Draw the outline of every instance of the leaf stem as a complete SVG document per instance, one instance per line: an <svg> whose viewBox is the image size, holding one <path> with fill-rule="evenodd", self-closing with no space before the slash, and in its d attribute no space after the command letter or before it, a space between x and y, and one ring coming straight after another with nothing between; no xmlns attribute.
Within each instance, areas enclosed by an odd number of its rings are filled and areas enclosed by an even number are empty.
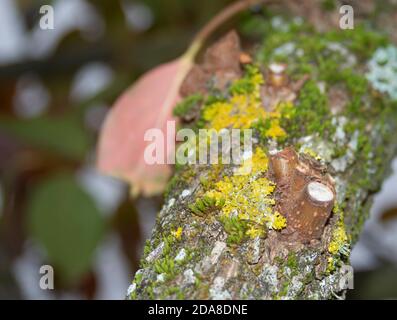
<svg viewBox="0 0 397 320"><path fill-rule="evenodd" d="M267 0L241 0L231 4L225 8L209 21L198 33L195 37L192 43L184 55L188 60L194 60L194 59L210 35L220 26L225 22L240 12L252 6L263 2L267 2Z"/></svg>

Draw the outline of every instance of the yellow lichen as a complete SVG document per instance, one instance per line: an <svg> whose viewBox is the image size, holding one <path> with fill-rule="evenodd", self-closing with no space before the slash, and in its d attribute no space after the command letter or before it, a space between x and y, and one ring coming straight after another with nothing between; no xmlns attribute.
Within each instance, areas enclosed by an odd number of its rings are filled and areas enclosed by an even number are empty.
<svg viewBox="0 0 397 320"><path fill-rule="evenodd" d="M286 136L286 132L281 127L279 123L279 119L274 119L271 121L271 125L270 127L266 132L266 136L267 136L274 139L278 138L282 138Z"/></svg>
<svg viewBox="0 0 397 320"><path fill-rule="evenodd" d="M269 217L269 219L268 226L273 229L276 230L280 230L286 227L286 218L276 211L273 215Z"/></svg>
<svg viewBox="0 0 397 320"><path fill-rule="evenodd" d="M257 173L266 172L268 168L268 159L265 153L261 148L257 148L253 156L245 160L236 173L242 175L249 174L252 172Z"/></svg>
<svg viewBox="0 0 397 320"><path fill-rule="evenodd" d="M327 267L326 272L329 274L333 272L334 271L336 267L335 266L335 259L332 257L328 257L327 262Z"/></svg>
<svg viewBox="0 0 397 320"><path fill-rule="evenodd" d="M295 111L293 103L290 101L283 101L278 104L275 111L282 115L283 118L289 119L293 117Z"/></svg>
<svg viewBox="0 0 397 320"><path fill-rule="evenodd" d="M222 216L248 222L249 227L245 232L247 236L253 238L263 235L265 228L280 230L286 227L286 219L278 212L274 211L275 200L272 195L275 189L275 184L264 175L268 169L268 158L264 150L258 147L252 155L246 158L240 166L234 170L234 175L225 177L213 184L211 188L204 193L204 197L215 199L215 206L219 207ZM283 138L287 135L280 124L282 107L270 112L266 111L261 101L261 87L264 82L263 76L258 68L250 65L244 78L235 81L230 88L230 98L225 101L217 101L205 106L201 117L206 121L206 127L218 131L225 129L241 129L258 128L260 134L266 138L275 139Z"/></svg>
<svg viewBox="0 0 397 320"><path fill-rule="evenodd" d="M338 215L339 219L336 227L333 232L331 241L328 247L328 252L334 255L349 255L349 239L346 233L344 222L344 215L338 204L336 203L333 209L334 214Z"/></svg>
<svg viewBox="0 0 397 320"><path fill-rule="evenodd" d="M313 150L307 147L306 147L301 151L304 153L308 155L317 160L321 160L322 158Z"/></svg>
<svg viewBox="0 0 397 320"><path fill-rule="evenodd" d="M336 254L340 252L346 245L348 241L348 238L346 234L345 230L343 226L338 226L333 233L332 239L329 245L328 250L331 254Z"/></svg>
<svg viewBox="0 0 397 320"><path fill-rule="evenodd" d="M274 139L286 137L286 132L281 128L279 119L280 117L280 112L267 112L263 107L260 95L260 88L264 81L263 77L257 68L251 67L249 78L244 79L249 82L252 91L241 93L237 91L238 93L234 92L228 101L216 102L206 106L203 111L203 118L207 123L209 127L218 131L222 129L246 129L251 128L256 124L270 120L270 126L264 131L265 137ZM236 80L237 83L242 80Z"/></svg>
<svg viewBox="0 0 397 320"><path fill-rule="evenodd" d="M249 128L260 119L266 117L266 113L261 104L255 96L252 94L250 95L236 95L231 98L229 102L216 102L208 106L204 109L203 116L204 120L208 121L210 127L218 131L225 128L233 129L247 129Z"/></svg>
<svg viewBox="0 0 397 320"><path fill-rule="evenodd" d="M175 230L171 231L171 233L176 240L180 240L182 235L183 228L181 227L179 227Z"/></svg>
<svg viewBox="0 0 397 320"><path fill-rule="evenodd" d="M236 217L240 220L251 222L252 226L246 231L246 235L254 238L262 234L264 226L276 230L282 230L286 225L286 220L280 213L272 211L275 201L272 195L275 189L275 184L263 175L268 169L268 159L265 153L261 148L257 148L251 158L244 162L233 176L226 176L215 184L215 188L206 192L204 195L216 199L217 205L222 203L221 214L230 217ZM249 165L252 174L246 175L241 175L241 171L245 171Z"/></svg>
<svg viewBox="0 0 397 320"><path fill-rule="evenodd" d="M258 228L254 226L252 226L246 231L246 235L253 239L259 237L263 236L264 232L263 228Z"/></svg>

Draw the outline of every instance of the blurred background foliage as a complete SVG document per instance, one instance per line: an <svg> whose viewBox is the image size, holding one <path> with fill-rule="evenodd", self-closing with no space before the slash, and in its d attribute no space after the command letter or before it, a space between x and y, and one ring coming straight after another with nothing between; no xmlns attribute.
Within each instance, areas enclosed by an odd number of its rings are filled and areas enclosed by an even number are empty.
<svg viewBox="0 0 397 320"><path fill-rule="evenodd" d="M0 299L20 299L29 298L58 299L77 298L94 299L109 298L122 299L138 263L145 239L150 235L156 212L161 207L162 197L131 200L128 196L128 187L122 183L95 172L95 145L99 129L108 109L121 92L141 74L154 66L181 55L200 26L231 1L223 0L51 0L0 0ZM395 264L385 260L358 276L360 290L354 290L354 297L397 297L396 290L390 289L391 282L384 279L386 274L395 279ZM44 264L51 264L55 271L55 291L44 291L39 288L39 267ZM55 30L43 30L39 29L40 5L52 4L55 11ZM373 288L374 277L382 277L386 293Z"/></svg>
<svg viewBox="0 0 397 320"><path fill-rule="evenodd" d="M1 192L0 219L0 298L123 298L133 273L136 269L144 240L149 234L162 198L131 200L128 196L128 188L120 182L99 175L95 170L95 145L98 132L107 110L122 91L144 72L158 64L182 54L193 35L205 22L229 1L150 0L144 1L73 0L33 1L1 0L0 47L0 188ZM46 263L54 266L56 287L55 293L42 292L38 287L39 266ZM39 30L40 6L51 4L55 12L55 30Z"/></svg>

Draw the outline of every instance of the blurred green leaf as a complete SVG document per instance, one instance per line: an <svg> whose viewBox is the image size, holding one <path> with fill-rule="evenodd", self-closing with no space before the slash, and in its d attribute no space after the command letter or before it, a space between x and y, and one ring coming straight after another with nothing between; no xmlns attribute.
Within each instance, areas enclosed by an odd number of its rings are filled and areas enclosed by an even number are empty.
<svg viewBox="0 0 397 320"><path fill-rule="evenodd" d="M104 226L104 222L99 212L90 196L82 190L73 177L66 174L58 174L40 183L34 191L30 200L28 207L29 228L33 237L41 243L47 252L49 261L53 265L55 273L62 279L70 283L71 281L76 280L88 271L94 251L100 239Z"/></svg>
<svg viewBox="0 0 397 320"><path fill-rule="evenodd" d="M23 142L36 147L43 148L69 158L76 160L81 160L84 156L90 143L89 137L77 120L72 117L67 117L57 118L44 116L30 119L18 119L13 117L1 115L0 118L0 130L15 137Z"/></svg>

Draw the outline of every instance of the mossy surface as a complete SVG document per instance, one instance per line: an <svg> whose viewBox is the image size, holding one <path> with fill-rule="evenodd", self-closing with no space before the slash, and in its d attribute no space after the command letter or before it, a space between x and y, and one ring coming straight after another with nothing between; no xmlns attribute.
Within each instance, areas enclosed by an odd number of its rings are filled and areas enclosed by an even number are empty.
<svg viewBox="0 0 397 320"><path fill-rule="evenodd" d="M178 117L182 117L186 116L201 104L204 98L201 94L195 94L188 97L181 102L176 105L173 111L173 114Z"/></svg>
<svg viewBox="0 0 397 320"><path fill-rule="evenodd" d="M333 30L325 33L317 32L303 20L279 17L276 24L273 19L251 18L243 29L263 39L255 55L254 63L245 67L244 76L230 84L224 92L210 91L207 96L190 96L175 109L176 114L183 117L193 110L199 113L193 125L193 129L205 128L219 131L223 129L253 129L254 145L251 154L245 155L244 161L237 165L228 164L185 166L179 168L168 188L165 205L159 215L155 230L145 249L140 272L135 278L131 298L207 298L288 299L297 298L316 299L333 298L338 289L338 271L342 265L348 263L351 245L356 240L366 216L372 194L378 190L388 163L396 150L390 148L396 139L392 132L396 129L397 103L390 96L378 91L367 76L367 64L378 48L390 45L384 36L364 26L358 26L352 31ZM280 150L289 145L324 165L335 180L337 199L333 212L322 237L315 244L290 246L279 241L278 236L286 226L286 219L275 210L277 186L268 171L268 150ZM262 88L269 85L268 71L270 63L286 63L287 87L305 79L295 93L295 98L286 100L280 99L273 110L266 110L263 106ZM331 1L324 1L324 5L331 10ZM187 197L180 196L186 190Z"/></svg>

